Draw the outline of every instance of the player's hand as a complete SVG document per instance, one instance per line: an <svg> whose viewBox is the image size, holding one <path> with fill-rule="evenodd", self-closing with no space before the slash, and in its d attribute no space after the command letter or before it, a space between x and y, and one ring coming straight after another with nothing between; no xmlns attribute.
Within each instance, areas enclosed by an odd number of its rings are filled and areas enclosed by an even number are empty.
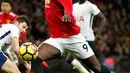
<svg viewBox="0 0 130 73"><path fill-rule="evenodd" d="M63 18L62 16L62 21L65 22L71 22L71 18L69 14L64 14Z"/></svg>
<svg viewBox="0 0 130 73"><path fill-rule="evenodd" d="M26 73L30 73L31 69L31 65L29 63L25 62L24 65L25 66L27 70L26 69Z"/></svg>

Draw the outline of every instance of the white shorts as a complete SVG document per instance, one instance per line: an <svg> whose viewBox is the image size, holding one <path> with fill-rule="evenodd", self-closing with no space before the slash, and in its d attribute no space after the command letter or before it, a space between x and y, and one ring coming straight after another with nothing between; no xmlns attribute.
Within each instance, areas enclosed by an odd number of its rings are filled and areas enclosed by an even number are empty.
<svg viewBox="0 0 130 73"><path fill-rule="evenodd" d="M55 47L61 51L61 54L63 54L66 49L73 51L75 52L73 53L82 59L85 59L95 54L93 52L92 50L88 44L89 43L85 41L87 40L82 36L84 35L78 34L78 35L70 36L71 37L59 38L50 38L43 42L44 43L50 44L51 45Z"/></svg>

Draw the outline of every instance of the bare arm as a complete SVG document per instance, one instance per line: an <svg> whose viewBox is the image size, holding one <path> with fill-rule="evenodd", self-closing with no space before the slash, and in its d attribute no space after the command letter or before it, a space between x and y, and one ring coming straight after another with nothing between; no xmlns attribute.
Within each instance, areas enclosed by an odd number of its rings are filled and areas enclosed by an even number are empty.
<svg viewBox="0 0 130 73"><path fill-rule="evenodd" d="M12 48L14 52L18 58L22 63L25 63L25 61L24 61L19 53L19 47L20 49L19 44L19 39L17 37L13 37L12 40Z"/></svg>
<svg viewBox="0 0 130 73"><path fill-rule="evenodd" d="M25 68L26 66L27 71L29 71L30 73L31 67L27 62L23 60L19 52L19 47L20 49L19 44L19 38L15 37L12 37L12 47L14 52L18 58L22 63L24 63Z"/></svg>
<svg viewBox="0 0 130 73"><path fill-rule="evenodd" d="M104 27L105 27L107 23L106 24L106 19L103 13L101 12L100 12L95 16L99 18L99 23L100 25L99 30L97 34L97 36L101 35L102 32Z"/></svg>

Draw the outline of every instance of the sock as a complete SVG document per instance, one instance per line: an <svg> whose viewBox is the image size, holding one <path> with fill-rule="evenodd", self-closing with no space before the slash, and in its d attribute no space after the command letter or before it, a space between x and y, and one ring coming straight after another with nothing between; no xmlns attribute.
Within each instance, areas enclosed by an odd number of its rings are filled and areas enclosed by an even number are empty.
<svg viewBox="0 0 130 73"><path fill-rule="evenodd" d="M71 63L73 66L74 67L81 73L89 73L80 62L76 59L74 59Z"/></svg>
<svg viewBox="0 0 130 73"><path fill-rule="evenodd" d="M24 65L25 64L21 63L18 65L18 67L21 73L26 73L26 69L27 70Z"/></svg>
<svg viewBox="0 0 130 73"><path fill-rule="evenodd" d="M35 59L36 60L31 61L31 72L38 73L44 73L44 69L42 65L42 61L43 62L39 57Z"/></svg>
<svg viewBox="0 0 130 73"><path fill-rule="evenodd" d="M75 58L73 58L73 57L69 52L66 56L66 59L67 63L71 64L72 62Z"/></svg>

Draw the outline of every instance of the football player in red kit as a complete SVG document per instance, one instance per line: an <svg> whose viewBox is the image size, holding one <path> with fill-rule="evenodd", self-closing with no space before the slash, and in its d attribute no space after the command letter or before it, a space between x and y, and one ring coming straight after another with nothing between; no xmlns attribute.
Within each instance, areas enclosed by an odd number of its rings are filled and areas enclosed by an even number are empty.
<svg viewBox="0 0 130 73"><path fill-rule="evenodd" d="M91 69L96 73L110 73L110 71L108 71L106 67L101 66L94 54L91 48L86 41L86 40L82 34L80 34L80 27L77 26L73 15L72 14L73 9L72 4L73 4L72 0L45 0L45 11L46 19L48 23L50 30L50 38L41 43L38 48L39 52L39 56L35 61L40 63L41 62L45 60L49 60L60 56L63 54L66 49L68 49L72 51L74 51L74 53L85 65Z"/></svg>

